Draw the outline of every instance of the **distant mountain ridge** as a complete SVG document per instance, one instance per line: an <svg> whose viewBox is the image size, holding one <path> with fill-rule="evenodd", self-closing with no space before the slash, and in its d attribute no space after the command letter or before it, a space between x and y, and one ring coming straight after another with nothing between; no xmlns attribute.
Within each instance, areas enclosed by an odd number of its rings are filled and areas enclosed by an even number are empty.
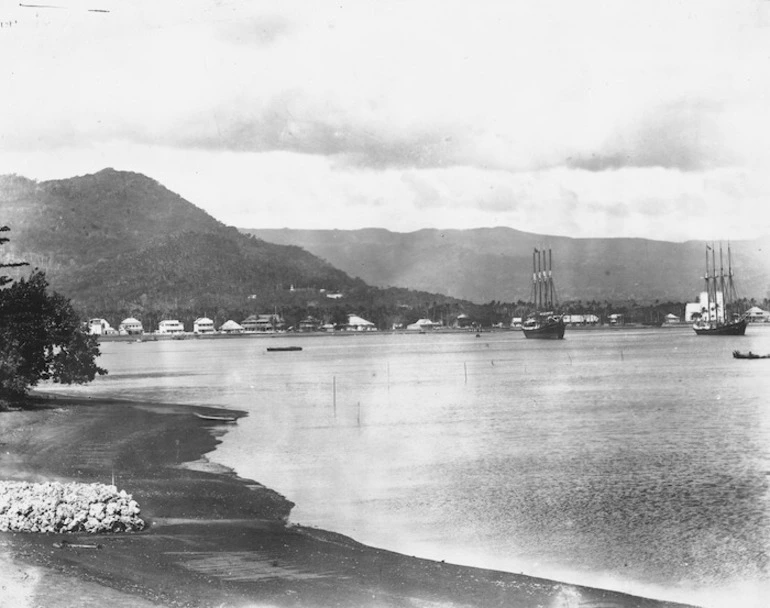
<svg viewBox="0 0 770 608"><path fill-rule="evenodd" d="M382 229L338 230L240 229L268 242L299 246L371 285L394 286L437 292L478 303L494 301L512 302L530 299L533 249L546 247L552 249L555 280L560 300L595 300L652 302L656 300L691 301L702 291L705 243L696 241L682 243L626 238L575 238L539 235L504 227L459 230L426 229L408 233L397 233ZM731 243L733 264L740 295L760 298L770 296L770 237Z"/></svg>

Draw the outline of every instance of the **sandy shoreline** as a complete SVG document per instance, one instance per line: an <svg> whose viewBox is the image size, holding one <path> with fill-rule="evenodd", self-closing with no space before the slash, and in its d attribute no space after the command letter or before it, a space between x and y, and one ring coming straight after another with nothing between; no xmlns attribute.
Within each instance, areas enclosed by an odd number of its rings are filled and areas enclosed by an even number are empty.
<svg viewBox="0 0 770 608"><path fill-rule="evenodd" d="M357 607L392 606L428 607L479 606L660 608L674 604L512 574L435 562L367 547L339 534L286 524L293 504L275 492L207 461L204 455L214 449L228 425L200 418L195 413L222 415L222 410L172 405L151 405L131 402L61 400L43 401L33 410L0 413L0 479L72 481L114 483L136 498L150 527L142 533L91 536L67 535L71 543L100 544L102 548L56 548L63 535L0 533L0 582L15 607L104 606L235 607L256 606ZM240 416L244 413L228 411L228 415Z"/></svg>

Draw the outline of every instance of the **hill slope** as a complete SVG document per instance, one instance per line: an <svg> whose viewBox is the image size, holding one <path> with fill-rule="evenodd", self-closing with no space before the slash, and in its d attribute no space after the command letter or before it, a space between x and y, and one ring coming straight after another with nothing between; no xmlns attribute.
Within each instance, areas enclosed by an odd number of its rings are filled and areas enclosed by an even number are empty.
<svg viewBox="0 0 770 608"><path fill-rule="evenodd" d="M577 239L532 234L507 228L487 228L463 230L422 230L410 233L394 233L382 229L342 230L290 230L242 229L247 233L273 243L297 245L328 261L336 267L373 285L390 285L436 292L476 302L528 300L530 295L533 248L552 248L556 286L561 300L636 300L640 302L659 300L692 300L702 289L705 242L674 243L641 239ZM741 296L761 298L770 295L770 238L732 243L733 264Z"/></svg>
<svg viewBox="0 0 770 608"><path fill-rule="evenodd" d="M0 248L0 261L25 261L46 271L51 286L68 297L89 317L105 317L115 325L127 316L137 316L151 329L164 317L178 317L189 328L197 316L210 315L216 323L280 309L290 326L311 314L323 320L344 320L349 312L361 314L381 327L414 320L430 309L457 316L467 304L436 294L397 289L378 289L350 276L298 246L272 244L228 227L152 179L140 174L105 169L96 174L39 183L19 176L0 176L0 225L10 225L10 242ZM344 300L327 299L324 292L344 292ZM26 275L28 267L18 272Z"/></svg>
<svg viewBox="0 0 770 608"><path fill-rule="evenodd" d="M338 290L359 288L364 284L298 247L276 245L243 235L219 222L203 211L151 179L139 174L107 169L93 175L39 183L17 176L0 177L0 222L11 226L10 241L1 252L4 259L23 260L46 271L52 286L85 307L143 304L194 306L201 298L213 305L234 305L250 294L270 292L297 284L302 286Z"/></svg>

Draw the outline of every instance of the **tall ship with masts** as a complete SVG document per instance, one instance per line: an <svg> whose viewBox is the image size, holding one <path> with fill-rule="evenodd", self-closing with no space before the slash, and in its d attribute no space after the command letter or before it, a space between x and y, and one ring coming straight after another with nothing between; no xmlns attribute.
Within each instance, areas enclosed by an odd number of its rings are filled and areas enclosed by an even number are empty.
<svg viewBox="0 0 770 608"><path fill-rule="evenodd" d="M697 335L744 335L748 322L747 316L737 311L737 294L735 289L730 246L728 242L727 257L727 271L725 273L723 253L721 243L719 247L719 272L717 274L715 246L706 245L706 273L704 277L706 289L706 299L701 318L694 323L693 327Z"/></svg>
<svg viewBox="0 0 770 608"><path fill-rule="evenodd" d="M526 338L541 339L563 339L566 326L562 316L555 313L554 309L556 304L556 292L553 279L552 262L552 250L539 250L535 248L533 252L533 274L532 297L536 310L522 323L522 330Z"/></svg>

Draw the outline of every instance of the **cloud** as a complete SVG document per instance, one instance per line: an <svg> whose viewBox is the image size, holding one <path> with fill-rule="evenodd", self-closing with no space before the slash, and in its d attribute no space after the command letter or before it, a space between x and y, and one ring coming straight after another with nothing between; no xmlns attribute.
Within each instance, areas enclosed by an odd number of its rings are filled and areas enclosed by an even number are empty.
<svg viewBox="0 0 770 608"><path fill-rule="evenodd" d="M235 12L226 19L221 18L214 25L218 36L229 44L261 47L268 46L275 43L283 37L291 34L294 24L289 18L279 14L253 15L239 15Z"/></svg>
<svg viewBox="0 0 770 608"><path fill-rule="evenodd" d="M626 125L612 134L599 150L586 154L574 156L566 161L568 167L596 171L612 170L625 167L660 167L685 171L695 171L728 165L733 161L724 149L724 138L719 126L720 106L710 103L681 100L655 109L640 117L638 124Z"/></svg>
<svg viewBox="0 0 770 608"><path fill-rule="evenodd" d="M770 96L770 30L756 19L756 2L704 0L694 14L689 3L586 0L578 4L552 0L535 3L390 2L360 0L356 3L217 0L170 0L161 4L140 0L131 4L112 2L114 11L95 20L86 15L59 23L26 23L0 33L0 56L15 58L0 67L0 172L14 171L34 177L66 176L111 166L145 172L230 223L355 227L356 221L403 230L427 226L511 225L527 230L579 235L700 234L732 225L737 231L760 230L764 200L770 196L767 102ZM324 210L324 214L302 212L302 208Z"/></svg>

